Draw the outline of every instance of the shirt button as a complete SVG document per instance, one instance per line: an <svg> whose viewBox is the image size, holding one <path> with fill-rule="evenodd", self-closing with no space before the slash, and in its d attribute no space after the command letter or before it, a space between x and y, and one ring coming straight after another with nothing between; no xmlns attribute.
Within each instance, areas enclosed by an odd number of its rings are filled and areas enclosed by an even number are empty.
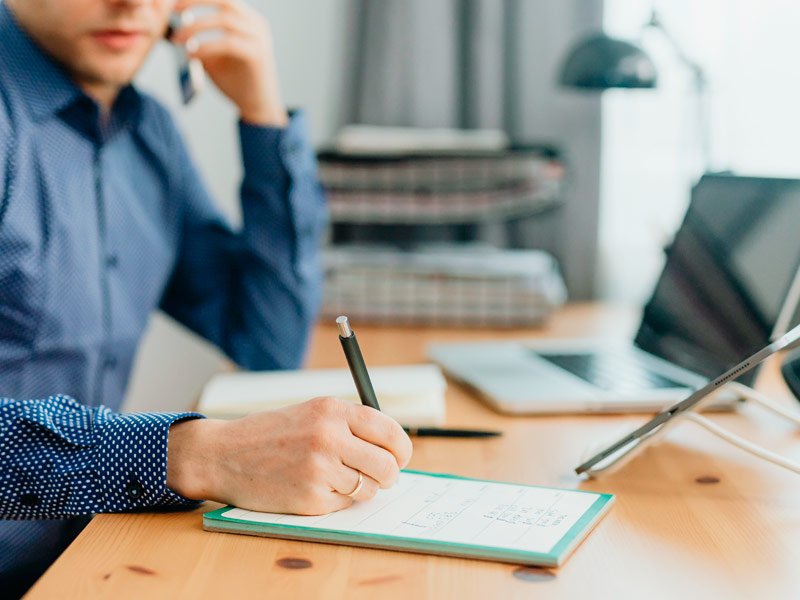
<svg viewBox="0 0 800 600"><path fill-rule="evenodd" d="M118 265L118 256L115 254L111 254L106 257L106 267L109 268L116 268Z"/></svg>
<svg viewBox="0 0 800 600"><path fill-rule="evenodd" d="M117 360L115 356L110 355L105 357L104 362L104 367L109 370L112 370L116 368L117 364Z"/></svg>
<svg viewBox="0 0 800 600"><path fill-rule="evenodd" d="M127 484L125 489L128 496L133 500L137 500L141 499L144 494L144 488L140 482L135 479L131 479Z"/></svg>
<svg viewBox="0 0 800 600"><path fill-rule="evenodd" d="M20 503L25 506L30 507L34 507L39 505L40 501L39 497L34 494L30 493L25 493L20 498Z"/></svg>

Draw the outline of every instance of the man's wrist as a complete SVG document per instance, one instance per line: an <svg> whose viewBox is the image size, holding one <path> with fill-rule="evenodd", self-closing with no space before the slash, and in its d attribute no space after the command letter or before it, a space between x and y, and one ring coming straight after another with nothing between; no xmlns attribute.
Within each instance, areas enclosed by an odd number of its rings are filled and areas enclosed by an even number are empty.
<svg viewBox="0 0 800 600"><path fill-rule="evenodd" d="M176 493L188 499L199 500L215 499L218 495L216 491L216 471L215 464L218 457L218 433L225 422L209 419L195 419L175 423L170 427L168 439L167 464L167 487Z"/></svg>
<svg viewBox="0 0 800 600"><path fill-rule="evenodd" d="M247 124L256 126L282 128L288 126L289 119L288 112L286 108L281 105L272 107L249 109L244 109L240 108L240 117L241 121Z"/></svg>

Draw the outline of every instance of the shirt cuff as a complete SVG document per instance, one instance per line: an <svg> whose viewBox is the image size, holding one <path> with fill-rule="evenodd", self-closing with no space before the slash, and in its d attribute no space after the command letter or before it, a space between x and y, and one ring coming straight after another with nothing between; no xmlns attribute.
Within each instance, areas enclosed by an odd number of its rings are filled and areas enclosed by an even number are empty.
<svg viewBox="0 0 800 600"><path fill-rule="evenodd" d="M254 177L258 179L266 178L272 180L273 185L281 185L304 176L316 177L316 158L314 150L309 140L307 121L302 110L289 112L289 121L285 127L260 126L240 121L239 130L242 156L245 178Z"/></svg>
<svg viewBox="0 0 800 600"><path fill-rule="evenodd" d="M187 499L169 489L166 484L168 436L171 424L187 419L204 418L199 413L155 413L117 414L101 423L94 432L97 438L95 461L101 493L103 512L120 512L147 508L189 506L198 505L199 501Z"/></svg>

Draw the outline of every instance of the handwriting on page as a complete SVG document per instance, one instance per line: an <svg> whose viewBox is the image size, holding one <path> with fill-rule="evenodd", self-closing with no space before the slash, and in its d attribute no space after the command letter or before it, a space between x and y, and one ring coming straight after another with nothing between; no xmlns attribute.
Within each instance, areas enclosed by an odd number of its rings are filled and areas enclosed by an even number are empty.
<svg viewBox="0 0 800 600"><path fill-rule="evenodd" d="M532 505L504 504L499 504L483 514L482 518L492 521L524 526L543 527L557 526L569 515L560 511ZM414 515L411 519L404 521L404 524L422 528L439 529L458 517L466 509L478 501L480 496L472 498L466 498L461 503L462 510L445 512L433 510ZM427 498L426 502L440 499L447 487L441 493Z"/></svg>
<svg viewBox="0 0 800 600"><path fill-rule="evenodd" d="M225 513L226 517L265 523L271 523L408 538L422 539L479 546L513 548L525 551L547 553L597 500L597 495L580 492L488 482L445 478L413 473L403 473L394 488L380 492L374 499L325 516L309 517L263 513L233 509Z"/></svg>
<svg viewBox="0 0 800 600"><path fill-rule="evenodd" d="M531 526L544 527L557 526L568 516L566 513L555 510L547 510L533 506L500 505L484 516L488 519L495 519L499 521L516 524L521 524Z"/></svg>

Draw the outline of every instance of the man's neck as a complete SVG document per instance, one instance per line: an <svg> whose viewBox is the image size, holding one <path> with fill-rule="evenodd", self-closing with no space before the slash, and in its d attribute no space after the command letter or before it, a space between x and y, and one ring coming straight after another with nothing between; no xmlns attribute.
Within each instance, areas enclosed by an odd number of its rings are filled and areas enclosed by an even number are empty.
<svg viewBox="0 0 800 600"><path fill-rule="evenodd" d="M75 79L75 84L85 93L97 102L101 109L102 115L107 118L120 92L120 87L110 84L83 81Z"/></svg>

